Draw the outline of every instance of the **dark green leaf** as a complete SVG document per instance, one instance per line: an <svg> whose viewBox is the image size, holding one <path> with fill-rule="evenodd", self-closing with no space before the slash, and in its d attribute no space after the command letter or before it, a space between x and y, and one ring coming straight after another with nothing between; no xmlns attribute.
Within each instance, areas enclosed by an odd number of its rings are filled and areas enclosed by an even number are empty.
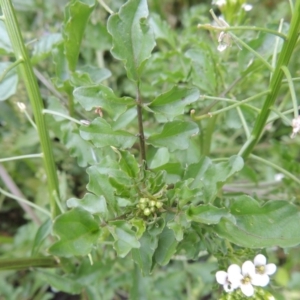
<svg viewBox="0 0 300 300"><path fill-rule="evenodd" d="M138 81L140 77L141 67L144 61L150 57L152 50L155 45L154 35L147 23L148 11L147 0L130 0L122 6L118 14L115 14L110 17L108 21L108 32L112 35L113 41L113 47L111 51L114 56L118 59L123 60L129 77L131 80Z"/></svg>
<svg viewBox="0 0 300 300"><path fill-rule="evenodd" d="M73 0L66 5L65 11L65 15L63 35L65 43L65 53L69 66L69 70L75 71L76 66L80 50L80 46L87 22L92 11L95 5L95 0Z"/></svg>
<svg viewBox="0 0 300 300"><path fill-rule="evenodd" d="M286 201L269 201L261 207L258 202L248 196L241 196L234 199L230 209L231 213L235 219L235 222L223 217L219 224L214 226L214 229L217 234L233 243L243 247L254 248L272 247L276 246L283 247L290 247L299 245L300 241L299 221L300 217L300 213L298 208Z"/></svg>
<svg viewBox="0 0 300 300"><path fill-rule="evenodd" d="M166 227L165 227L163 231L159 237L158 246L155 252L155 261L162 266L168 264L171 258L174 254L176 252L176 248L178 243L175 238L174 231Z"/></svg>
<svg viewBox="0 0 300 300"><path fill-rule="evenodd" d="M88 212L79 208L75 208L57 217L54 223L53 228L53 233L58 236L60 240L56 242L49 248L49 252L54 255L60 256L69 257L80 255L85 255L89 254L97 240L100 234L99 225L94 219L92 215Z"/></svg>
<svg viewBox="0 0 300 300"><path fill-rule="evenodd" d="M156 152L149 165L149 166L150 169L154 169L164 165L168 163L170 156L169 152L167 148L159 148Z"/></svg>
<svg viewBox="0 0 300 300"><path fill-rule="evenodd" d="M121 155L120 164L120 168L130 176L130 177L135 178L136 178L139 172L139 167L137 162L134 156L127 151L119 151L120 155Z"/></svg>
<svg viewBox="0 0 300 300"><path fill-rule="evenodd" d="M174 122L169 122L165 124L161 132L160 133L151 135L146 141L148 143L156 147L166 147L171 151L180 150L184 150L188 148L189 144L189 139L190 137L199 133L198 125L192 122L178 121L172 121Z"/></svg>
<svg viewBox="0 0 300 300"><path fill-rule="evenodd" d="M84 125L80 127L80 134L83 139L87 140L91 140L96 147L101 147L112 146L118 148L130 148L136 142L136 137L128 132L120 130L116 131L112 130L111 126L104 119L100 118L96 118L90 125L86 126Z"/></svg>
<svg viewBox="0 0 300 300"><path fill-rule="evenodd" d="M164 115L168 120L172 121L175 117L184 113L184 108L188 105L198 100L200 95L199 90L195 88L191 89L184 88L176 86L174 86L171 90L159 96L150 103L149 108L155 112Z"/></svg>

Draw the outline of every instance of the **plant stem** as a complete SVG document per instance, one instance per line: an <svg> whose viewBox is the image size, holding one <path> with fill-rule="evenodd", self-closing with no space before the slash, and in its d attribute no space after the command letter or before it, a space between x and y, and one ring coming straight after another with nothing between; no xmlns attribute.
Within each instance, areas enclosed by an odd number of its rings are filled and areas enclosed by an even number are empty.
<svg viewBox="0 0 300 300"><path fill-rule="evenodd" d="M43 154L41 153L37 154L33 154L25 155L10 157L6 158L2 158L0 159L0 163L8 161L23 159L32 158L39 158L43 157Z"/></svg>
<svg viewBox="0 0 300 300"><path fill-rule="evenodd" d="M21 59L19 59L17 60L11 64L3 71L0 77L0 82L2 81L9 72L11 70L24 61Z"/></svg>
<svg viewBox="0 0 300 300"><path fill-rule="evenodd" d="M300 179L295 176L288 171L271 162L267 160L252 154L250 154L250 158L251 158L257 161L267 165L271 167L285 175L287 177L291 179L297 183L300 184Z"/></svg>
<svg viewBox="0 0 300 300"><path fill-rule="evenodd" d="M46 210L40 207L34 203L31 202L25 199L21 198L6 191L0 188L0 193L1 193L21 203L23 203L38 210L43 213L49 217L51 217L51 214Z"/></svg>
<svg viewBox="0 0 300 300"><path fill-rule="evenodd" d="M37 267L38 268L54 268L59 266L59 263L52 257L44 257L32 258L28 257L30 258L14 258L10 259L8 258L4 258L0 259L0 270L19 270Z"/></svg>
<svg viewBox="0 0 300 300"><path fill-rule="evenodd" d="M282 80L284 74L282 66L287 66L297 42L300 29L300 0L296 0L295 9L292 18L289 31L287 36L287 40L284 44L279 57L275 70L271 79L270 86L270 92L267 96L260 114L258 116L255 123L250 137L251 141L246 143L242 148L243 150L239 153L244 157L242 158L247 158L253 150L255 146L259 141L263 131L272 107L275 102L279 92L281 86Z"/></svg>
<svg viewBox="0 0 300 300"><path fill-rule="evenodd" d="M196 116L192 117L196 120L199 120L204 119L210 117L211 117L218 114L231 109L242 105L246 103L247 102L251 101L263 96L264 95L269 93L271 91L266 91L262 92L246 99L240 101L234 104L216 111L209 113L208 113L204 115Z"/></svg>
<svg viewBox="0 0 300 300"><path fill-rule="evenodd" d="M294 118L297 118L298 116L298 107L297 99L294 86L291 75L287 67L286 66L282 66L282 70L284 73L288 82L289 88L290 89L290 93L292 100L294 111Z"/></svg>
<svg viewBox="0 0 300 300"><path fill-rule="evenodd" d="M142 101L140 93L139 86L137 86L137 91L136 102L137 108L138 124L139 136L140 146L141 158L142 162L144 162L147 169L146 159L146 155L145 140L143 125L142 108Z"/></svg>
<svg viewBox="0 0 300 300"><path fill-rule="evenodd" d="M203 28L209 30L213 29L214 30L223 31L225 32L239 30L250 30L264 32L272 34L282 38L282 39L286 40L286 35L282 33L275 30L272 30L267 28L251 26L238 26L222 27L214 26L210 24L200 24L196 27L200 29Z"/></svg>
<svg viewBox="0 0 300 300"><path fill-rule="evenodd" d="M57 112L52 110L44 109L43 110L43 114L47 114L59 116L65 119L67 119L71 121L80 125L82 125L82 123L76 119L73 118L69 116L62 113Z"/></svg>
<svg viewBox="0 0 300 300"><path fill-rule="evenodd" d="M10 0L0 0L0 2L7 30L17 61L22 60L24 61L18 65L25 84L32 107L35 120L38 130L44 161L45 170L47 175L49 195L50 197L50 204L52 216L54 219L60 212L56 204L55 198L59 196L59 192L58 181L54 159L52 149L52 147L46 125L45 119L42 113L43 107L43 103L40 92L27 51L25 47L12 4Z"/></svg>

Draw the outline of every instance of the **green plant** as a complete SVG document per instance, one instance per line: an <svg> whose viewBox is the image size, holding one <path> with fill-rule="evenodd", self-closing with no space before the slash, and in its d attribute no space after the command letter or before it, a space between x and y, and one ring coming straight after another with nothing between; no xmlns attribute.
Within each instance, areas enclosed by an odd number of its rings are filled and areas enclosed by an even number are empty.
<svg viewBox="0 0 300 300"><path fill-rule="evenodd" d="M83 299L198 299L202 297L229 299L242 299L246 297L239 291L221 295L216 288L215 274L218 269L226 269L230 263L240 263L259 253L269 254L270 259L278 263L282 249L290 249L290 262L300 263L292 254L300 243L299 222L299 166L293 162L300 160L297 153L299 124L297 97L299 78L295 77L299 59L294 53L299 46L297 42L300 25L300 1L290 2L291 25L278 20L279 9L268 17L268 27L261 26L265 19L246 16L244 1L226 1L218 7L226 21L210 11L217 25L211 25L209 13L210 4L190 5L184 0L178 13L169 11L158 1L135 0L110 2L87 0L72 0L65 5L62 35L50 20L62 18L55 9L43 4L39 9L47 13L50 31L32 45L24 45L14 8L9 0L0 0L2 15L0 52L6 61L1 63L1 117L7 122L9 130L1 135L4 158L0 159L20 184L26 197L22 195L4 169L1 176L5 184L0 190L4 200L11 198L20 203L31 221L12 229L14 237L0 236L4 243L1 247L0 269L7 284L0 297L46 299L53 297L47 287L70 294L80 294ZM284 275L292 267L279 265L272 290L257 289L252 299L284 298L288 292L278 293L276 286L287 286ZM6 270L27 270L35 267L35 273L24 274L24 288L12 289L16 274ZM30 101L29 108L18 92L25 87ZM172 29L164 20L169 15L177 20ZM21 128L31 142L18 138ZM5 120L5 115L16 117L16 128L10 119ZM15 111L12 102L17 102L21 112ZM20 159L26 159L25 171ZM5 201L1 208L10 210ZM10 253L17 245L18 251ZM17 137L16 146L11 142Z"/></svg>

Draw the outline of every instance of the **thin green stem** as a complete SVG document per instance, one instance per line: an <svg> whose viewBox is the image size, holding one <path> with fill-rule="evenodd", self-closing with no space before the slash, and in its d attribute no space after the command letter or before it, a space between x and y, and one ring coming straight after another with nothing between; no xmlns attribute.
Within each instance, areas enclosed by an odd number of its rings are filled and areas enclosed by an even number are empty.
<svg viewBox="0 0 300 300"><path fill-rule="evenodd" d="M109 7L103 0L98 0L99 4L110 14L113 14L114 13Z"/></svg>
<svg viewBox="0 0 300 300"><path fill-rule="evenodd" d="M294 111L294 118L297 118L298 116L298 105L295 90L291 75L287 67L286 66L282 66L281 68L285 75L288 82L290 93L292 100Z"/></svg>
<svg viewBox="0 0 300 300"><path fill-rule="evenodd" d="M0 193L4 194L4 195L13 199L19 202L21 202L27 204L27 205L32 207L48 216L48 217L52 217L51 216L50 212L40 207L34 203L31 202L27 200L12 194L6 191L1 188L0 189Z"/></svg>
<svg viewBox="0 0 300 300"><path fill-rule="evenodd" d="M280 118L284 120L288 123L291 123L291 120L289 119L282 113L277 109L273 107L270 109L277 114Z"/></svg>
<svg viewBox="0 0 300 300"><path fill-rule="evenodd" d="M269 118L266 123L269 123L274 121L275 120L279 119L281 116L277 116L275 117L276 116ZM290 114L290 113L294 112L294 109L290 109L286 111L279 113L282 115ZM298 109L300 109L300 106L298 106ZM274 110L274 109L275 108L271 109Z"/></svg>
<svg viewBox="0 0 300 300"><path fill-rule="evenodd" d="M145 140L143 125L142 106L142 99L140 93L139 86L137 86L136 104L137 108L138 124L139 135L140 147L141 158L142 162L144 162L147 169L146 157L146 153Z"/></svg>
<svg viewBox="0 0 300 300"><path fill-rule="evenodd" d="M247 138L247 140L250 136L250 131L246 121L243 114L241 109L239 108L241 107L238 107L236 108L241 121Z"/></svg>
<svg viewBox="0 0 300 300"><path fill-rule="evenodd" d="M239 106L244 104L245 103L252 101L265 95L269 93L271 91L265 91L263 92L262 92L246 99L238 102L234 104L219 110L202 115L198 116L194 116L193 119L195 120L199 120L211 117L218 114L223 113L223 112Z"/></svg>
<svg viewBox="0 0 300 300"><path fill-rule="evenodd" d="M260 60L272 73L274 71L273 67L257 52L242 40L234 34L230 33L230 34L233 38L236 41L250 52Z"/></svg>
<svg viewBox="0 0 300 300"><path fill-rule="evenodd" d="M0 270L19 270L31 268L52 268L59 267L59 264L54 257L27 257L23 258L4 258L0 259Z"/></svg>
<svg viewBox="0 0 300 300"><path fill-rule="evenodd" d="M290 7L292 15L294 12L294 7L293 0L289 0Z"/></svg>
<svg viewBox="0 0 300 300"><path fill-rule="evenodd" d="M51 110L47 109L43 109L43 114L49 114L59 116L69 120L76 123L80 125L82 125L82 123L76 119L64 114Z"/></svg>
<svg viewBox="0 0 300 300"><path fill-rule="evenodd" d="M223 26L220 27L211 25L212 24L199 24L197 27L197 28L202 29L223 31L224 32L240 30L248 30L264 32L272 34L277 36L285 40L287 39L286 35L282 33L275 30L267 29L269 28L250 26L231 26L227 27Z"/></svg>
<svg viewBox="0 0 300 300"><path fill-rule="evenodd" d="M229 99L230 98L216 97L212 96L202 95L200 98L204 100L204 99L220 101L236 103L237 103L241 102L239 100ZM261 110L256 107L248 104L244 104L242 105L258 112L261 112L259 111Z"/></svg>
<svg viewBox="0 0 300 300"><path fill-rule="evenodd" d="M272 68L275 69L277 60L277 56L279 44L279 39L280 38L276 37L274 49L272 57ZM280 22L279 26L278 31L281 32L284 20L285 19L281 19ZM271 72L271 76L273 75Z"/></svg>
<svg viewBox="0 0 300 300"><path fill-rule="evenodd" d="M0 159L0 163L8 161L18 160L22 159L35 158L42 158L43 156L43 154L41 153L37 154L33 154L25 155L17 156L6 158L2 158Z"/></svg>
<svg viewBox="0 0 300 300"><path fill-rule="evenodd" d="M269 116L271 109L270 109L274 104L276 100L281 86L282 80L284 74L282 66L287 66L290 60L292 54L297 42L300 29L300 0L297 0L295 6L294 14L293 14L288 34L287 35L287 40L284 44L280 53L276 67L270 83L270 92L266 98L261 112L258 116L254 125L251 135L254 137L251 143L246 142L247 146L242 147L243 151L240 152L244 159L249 156L260 139L265 126Z"/></svg>
<svg viewBox="0 0 300 300"><path fill-rule="evenodd" d="M291 179L297 183L300 184L300 179L292 174L288 171L269 161L255 155L251 154L250 153L250 158L262 163L271 167L285 175L287 177Z"/></svg>
<svg viewBox="0 0 300 300"><path fill-rule="evenodd" d="M50 204L52 216L54 218L61 213L60 212L56 204L55 197L59 195L59 190L58 181L52 148L52 147L44 116L42 113L43 108L43 102L36 78L34 74L30 59L24 44L20 29L17 20L14 9L10 0L0 0L3 15L7 31L10 38L13 50L17 60L24 60L18 67L20 68L21 77L24 81L30 101L32 106L34 117L37 127L43 154L44 165L47 177L48 188L50 197Z"/></svg>
<svg viewBox="0 0 300 300"><path fill-rule="evenodd" d="M2 82L2 81L9 72L11 70L24 61L22 60L24 59L19 59L17 60L11 64L4 70L0 77L0 82Z"/></svg>
<svg viewBox="0 0 300 300"><path fill-rule="evenodd" d="M37 127L30 115L28 114L25 104L21 102L17 102L17 105L21 111L22 112L23 112L28 120L35 130L37 130Z"/></svg>

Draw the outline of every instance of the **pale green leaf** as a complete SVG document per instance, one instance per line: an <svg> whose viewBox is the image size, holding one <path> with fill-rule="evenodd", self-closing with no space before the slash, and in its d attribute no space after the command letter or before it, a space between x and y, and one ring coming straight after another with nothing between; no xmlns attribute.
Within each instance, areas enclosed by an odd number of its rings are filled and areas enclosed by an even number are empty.
<svg viewBox="0 0 300 300"><path fill-rule="evenodd" d="M215 232L221 237L227 239L231 242L240 246L248 248L259 248L279 246L280 247L292 247L300 244L300 235L299 226L300 212L298 207L286 201L270 201L262 206L256 201L250 197L245 195L233 199L230 211L235 220L234 222L224 217L218 224L213 227Z"/></svg>
<svg viewBox="0 0 300 300"><path fill-rule="evenodd" d="M17 87L18 81L18 77L17 73L16 68L13 68L7 73L0 83L0 101L3 101L15 94ZM0 62L0 76L3 76L3 72L9 68L11 64L10 62Z"/></svg>
<svg viewBox="0 0 300 300"><path fill-rule="evenodd" d="M75 101L79 102L82 107L86 110L89 111L98 107L102 109L105 116L105 112L110 115L115 121L120 115L126 111L127 106L134 105L134 99L127 97L122 98L116 97L114 93L110 88L100 84L96 86L85 86L76 88L73 93Z"/></svg>
<svg viewBox="0 0 300 300"><path fill-rule="evenodd" d="M53 228L53 233L59 237L59 241L55 242L49 249L49 253L54 255L66 257L70 257L79 255L83 256L89 254L92 249L93 245L97 240L99 236L100 232L98 223L88 211L76 208L57 217L54 223Z"/></svg>
<svg viewBox="0 0 300 300"><path fill-rule="evenodd" d="M53 47L62 41L62 37L60 33L48 33L40 38L34 45L34 46L31 59L32 64L36 64L50 55Z"/></svg>
<svg viewBox="0 0 300 300"><path fill-rule="evenodd" d="M106 199L102 196L98 196L88 193L86 193L83 198L84 199L71 198L67 200L67 205L70 209L71 208L79 207L91 213L92 214L106 214L107 210Z"/></svg>
<svg viewBox="0 0 300 300"><path fill-rule="evenodd" d="M125 221L111 221L108 228L115 240L114 247L120 257L125 257L129 252L132 248L139 248L140 244L135 235L135 232L132 230L130 225Z"/></svg>

